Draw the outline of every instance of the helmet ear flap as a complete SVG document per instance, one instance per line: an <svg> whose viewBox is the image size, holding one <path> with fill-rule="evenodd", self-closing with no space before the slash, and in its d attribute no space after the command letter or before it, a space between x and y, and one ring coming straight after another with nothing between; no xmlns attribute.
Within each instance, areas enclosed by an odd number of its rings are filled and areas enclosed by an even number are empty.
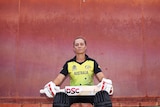
<svg viewBox="0 0 160 107"><path fill-rule="evenodd" d="M54 98L53 105L53 107L70 107L70 103L69 98L67 94L63 92L59 92L59 94L58 92Z"/></svg>
<svg viewBox="0 0 160 107"><path fill-rule="evenodd" d="M112 103L109 95L107 91L102 91L104 90L97 92L94 98L94 107L112 107Z"/></svg>

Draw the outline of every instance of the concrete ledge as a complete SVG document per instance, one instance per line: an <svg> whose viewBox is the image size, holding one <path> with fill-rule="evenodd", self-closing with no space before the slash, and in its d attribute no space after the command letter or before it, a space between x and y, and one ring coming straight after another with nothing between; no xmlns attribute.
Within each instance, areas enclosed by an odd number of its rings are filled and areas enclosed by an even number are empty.
<svg viewBox="0 0 160 107"><path fill-rule="evenodd" d="M136 107L151 106L153 107L160 106L160 97L111 97L113 103L113 107L127 107L132 106ZM28 105L35 105L37 107L43 107L44 105L48 107L52 105L53 99L48 98L44 97L32 98L19 98L19 97L17 98L13 97L15 98L10 97L9 99L9 97L5 98L6 97L1 97L0 100L0 107L6 107L7 104L7 107L9 106L14 107L12 106L19 107L26 107Z"/></svg>

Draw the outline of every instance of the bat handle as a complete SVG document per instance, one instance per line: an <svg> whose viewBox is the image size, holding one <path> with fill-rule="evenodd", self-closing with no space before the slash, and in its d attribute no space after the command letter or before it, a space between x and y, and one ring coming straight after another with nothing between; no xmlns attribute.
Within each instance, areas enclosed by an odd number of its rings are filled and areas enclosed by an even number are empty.
<svg viewBox="0 0 160 107"><path fill-rule="evenodd" d="M46 93L45 92L44 89L41 89L40 92L42 94Z"/></svg>

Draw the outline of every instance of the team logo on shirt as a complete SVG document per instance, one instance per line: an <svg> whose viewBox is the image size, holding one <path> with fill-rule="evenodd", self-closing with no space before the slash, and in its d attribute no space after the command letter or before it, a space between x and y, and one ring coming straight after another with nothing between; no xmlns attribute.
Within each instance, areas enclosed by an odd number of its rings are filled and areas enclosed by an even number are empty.
<svg viewBox="0 0 160 107"><path fill-rule="evenodd" d="M73 65L72 67L72 71L78 70L77 69L76 65Z"/></svg>
<svg viewBox="0 0 160 107"><path fill-rule="evenodd" d="M85 68L86 70L87 68L87 70L91 68L91 66L90 65L86 65Z"/></svg>

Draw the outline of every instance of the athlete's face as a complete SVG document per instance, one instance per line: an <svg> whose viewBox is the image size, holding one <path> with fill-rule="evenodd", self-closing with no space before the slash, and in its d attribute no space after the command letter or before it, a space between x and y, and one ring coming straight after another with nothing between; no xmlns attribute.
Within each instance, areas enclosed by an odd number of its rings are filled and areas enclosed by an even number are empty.
<svg viewBox="0 0 160 107"><path fill-rule="evenodd" d="M84 40L80 38L79 38L75 40L73 46L74 44L73 48L74 46L74 52L77 54L84 54L85 53L87 48L86 44Z"/></svg>

